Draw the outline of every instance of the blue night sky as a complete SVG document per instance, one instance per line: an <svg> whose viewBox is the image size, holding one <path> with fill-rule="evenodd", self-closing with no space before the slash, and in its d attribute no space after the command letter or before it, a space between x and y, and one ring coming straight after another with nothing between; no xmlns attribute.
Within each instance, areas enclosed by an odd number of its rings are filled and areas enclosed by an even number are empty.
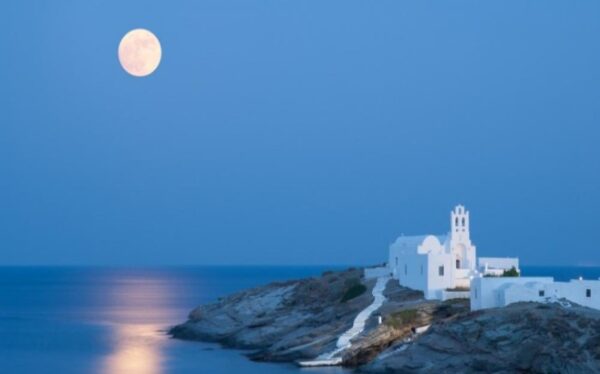
<svg viewBox="0 0 600 374"><path fill-rule="evenodd" d="M204 1L53 1L9 0L0 2L0 264L160 265L165 264L360 264L384 262L389 244L400 234L446 233L452 206L463 202L471 212L472 236L480 255L519 256L523 264L600 265L597 236L600 232L600 2L591 1L286 1L282 0ZM163 61L154 75L141 79L129 76L121 69L116 54L119 41L128 30L140 27L151 29L162 40Z"/></svg>

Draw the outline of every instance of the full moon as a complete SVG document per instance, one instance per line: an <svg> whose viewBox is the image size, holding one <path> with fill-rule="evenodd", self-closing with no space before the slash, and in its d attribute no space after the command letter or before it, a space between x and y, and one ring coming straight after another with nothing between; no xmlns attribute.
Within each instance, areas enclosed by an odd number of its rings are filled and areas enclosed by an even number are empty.
<svg viewBox="0 0 600 374"><path fill-rule="evenodd" d="M118 50L118 55L120 63L124 70L130 74L137 77L142 77L150 75L156 70L160 63L162 54L161 46L157 37L151 32L145 29L135 29L128 32L121 40Z"/></svg>

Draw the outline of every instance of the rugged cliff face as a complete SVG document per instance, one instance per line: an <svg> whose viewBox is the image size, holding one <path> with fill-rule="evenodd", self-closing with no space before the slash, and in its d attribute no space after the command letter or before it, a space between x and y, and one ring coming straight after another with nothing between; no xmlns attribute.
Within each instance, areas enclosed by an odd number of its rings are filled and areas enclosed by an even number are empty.
<svg viewBox="0 0 600 374"><path fill-rule="evenodd" d="M192 311L187 322L172 329L171 333L175 338L215 341L231 347L252 349L257 350L250 357L255 360L284 361L292 361L298 359L313 358L322 353L333 348L338 336L351 326L354 318L358 313L372 302L371 290L375 281L365 281L362 277L362 269L351 269L343 272L329 272L320 277L282 283L276 283L235 294L208 305L201 306Z"/></svg>
<svg viewBox="0 0 600 374"><path fill-rule="evenodd" d="M519 303L503 308L486 310L460 315L433 325L428 332L397 354L383 354L361 370L370 373L469 373L473 372L492 373L585 373L600 372L600 312L577 306L566 308L557 304Z"/></svg>
<svg viewBox="0 0 600 374"><path fill-rule="evenodd" d="M366 329L352 341L352 346L342 355L342 364L369 373L400 373L541 372L600 372L600 312L577 306L566 308L556 304L521 303L504 308L469 313L468 300L454 300L443 302L424 300L422 293L399 286L396 282L390 281L385 291L386 301L379 311L367 321ZM191 312L188 321L172 329L171 334L176 338L217 342L230 347L251 349L250 359L285 362L314 358L334 349L338 337L352 325L355 316L372 302L371 292L375 281L362 279L362 269L351 269L343 272L329 272L320 277L273 284L241 292L197 308ZM432 327L422 334L414 334L414 330L427 325ZM377 323L378 316L382 317L383 324Z"/></svg>
<svg viewBox="0 0 600 374"><path fill-rule="evenodd" d="M364 280L362 269L350 269L342 272L327 272L320 277L273 284L241 292L197 308L190 313L188 321L171 329L171 334L176 338L217 342L226 346L253 350L248 356L253 360L286 362L313 358L333 350L339 336L352 326L355 316L374 300L370 293L376 280ZM353 367L367 363L391 345L412 335L412 329L468 310L467 302L442 303L424 300L422 293L399 286L396 282L390 281L384 293L387 300L377 313L368 320L365 331L352 341L352 347L344 353L342 364ZM384 323L379 325L376 318L381 315Z"/></svg>

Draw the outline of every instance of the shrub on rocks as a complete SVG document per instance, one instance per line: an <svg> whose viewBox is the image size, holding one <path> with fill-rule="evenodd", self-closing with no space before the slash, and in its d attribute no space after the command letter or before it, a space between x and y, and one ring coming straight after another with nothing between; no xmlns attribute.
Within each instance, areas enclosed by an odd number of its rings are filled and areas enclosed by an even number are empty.
<svg viewBox="0 0 600 374"><path fill-rule="evenodd" d="M341 300L342 303L353 299L360 296L367 291L367 287L361 283L357 283L349 287L344 294Z"/></svg>

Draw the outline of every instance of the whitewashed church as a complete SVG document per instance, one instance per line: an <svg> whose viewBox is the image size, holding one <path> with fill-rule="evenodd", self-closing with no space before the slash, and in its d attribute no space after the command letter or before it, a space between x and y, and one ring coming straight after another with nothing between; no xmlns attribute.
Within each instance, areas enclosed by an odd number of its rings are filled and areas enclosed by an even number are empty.
<svg viewBox="0 0 600 374"><path fill-rule="evenodd" d="M476 248L470 238L470 223L469 212L461 205L457 205L450 215L450 232L446 235L400 236L390 246L387 267L372 269L365 276L391 276L403 286L422 291L427 299L470 298L471 310L501 307L520 301L551 302L560 302L564 304L565 300L600 310L600 280L583 280L582 278L568 282L559 282L550 277L541 277L503 276L505 271L513 268L520 274L518 258L476 258Z"/></svg>
<svg viewBox="0 0 600 374"><path fill-rule="evenodd" d="M468 294L471 280L480 273L478 269L482 267L489 272L501 272L512 267L518 268L518 258L481 258L477 265L476 247L470 239L470 225L469 212L461 205L457 205L450 215L450 232L446 235L401 236L390 246L388 266L393 278L398 280L401 285L423 291L426 298L431 299L445 299L453 297L462 297Z"/></svg>

